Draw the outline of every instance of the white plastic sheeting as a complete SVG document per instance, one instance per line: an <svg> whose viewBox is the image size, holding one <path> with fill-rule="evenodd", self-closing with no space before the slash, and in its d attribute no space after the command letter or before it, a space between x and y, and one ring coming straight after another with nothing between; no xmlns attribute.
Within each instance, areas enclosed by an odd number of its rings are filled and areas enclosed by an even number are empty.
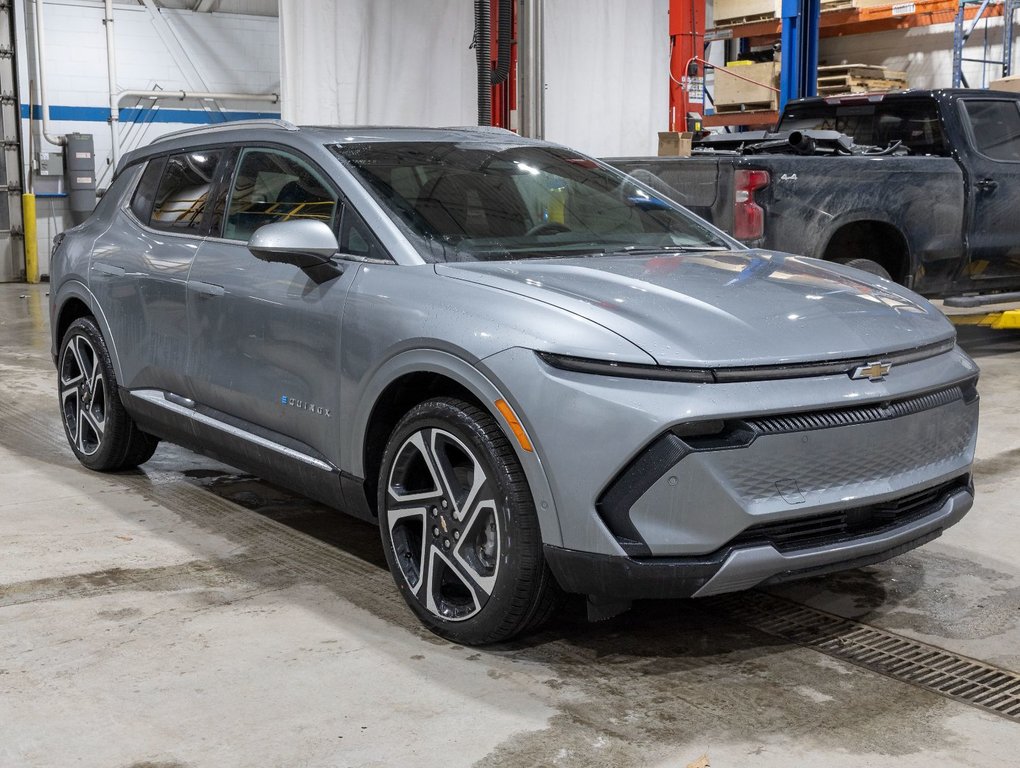
<svg viewBox="0 0 1020 768"><path fill-rule="evenodd" d="M476 121L475 58L469 47L473 34L473 3L469 0L282 0L280 11L282 51L282 113L285 118L301 124L471 125ZM597 155L655 154L658 131L668 128L668 0L545 0L545 137Z"/></svg>
<svg viewBox="0 0 1020 768"><path fill-rule="evenodd" d="M545 0L545 138L563 143L597 156L618 156L655 154L657 150L657 132L668 130L668 77L669 57L668 0Z"/></svg>
<svg viewBox="0 0 1020 768"><path fill-rule="evenodd" d="M471 45L474 24L472 0L282 0L280 10L281 47L282 117L300 124L383 125L469 125L476 122L476 64Z"/></svg>

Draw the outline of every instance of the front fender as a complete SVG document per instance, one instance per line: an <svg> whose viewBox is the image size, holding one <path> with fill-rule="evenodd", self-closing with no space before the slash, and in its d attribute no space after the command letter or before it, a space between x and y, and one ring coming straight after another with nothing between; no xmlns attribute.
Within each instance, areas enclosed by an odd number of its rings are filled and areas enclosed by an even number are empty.
<svg viewBox="0 0 1020 768"><path fill-rule="evenodd" d="M396 354L378 367L361 390L352 411L349 428L342 430L346 442L341 448L344 470L358 477L365 477L364 452L370 419L376 404L383 393L393 382L406 375L420 373L434 373L449 378L465 388L477 398L504 429L525 473L533 498L540 525L543 542L562 547L562 536L551 490L542 460L538 453L524 451L505 425L505 420L494 408L495 400L504 399L514 408L527 430L527 425L512 394L491 374L448 352L436 349L416 349Z"/></svg>

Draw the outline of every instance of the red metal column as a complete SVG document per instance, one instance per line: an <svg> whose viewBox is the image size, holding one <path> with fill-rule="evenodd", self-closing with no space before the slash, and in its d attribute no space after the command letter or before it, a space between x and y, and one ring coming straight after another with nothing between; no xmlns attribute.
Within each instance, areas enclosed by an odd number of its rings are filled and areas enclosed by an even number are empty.
<svg viewBox="0 0 1020 768"><path fill-rule="evenodd" d="M700 62L704 55L705 15L705 0L669 0L669 32L671 45L669 97L669 130L682 131L687 130L686 117L688 112L696 112L700 117L703 107L704 69Z"/></svg>
<svg viewBox="0 0 1020 768"><path fill-rule="evenodd" d="M517 110L517 68L518 60L517 47L518 3L513 0L491 0L491 56L493 69L498 58L499 43L498 36L498 13L502 2L512 3L513 13L510 55L510 68L508 78L502 83L493 85L491 97L492 107L492 125L508 129L512 128L513 122L511 114Z"/></svg>

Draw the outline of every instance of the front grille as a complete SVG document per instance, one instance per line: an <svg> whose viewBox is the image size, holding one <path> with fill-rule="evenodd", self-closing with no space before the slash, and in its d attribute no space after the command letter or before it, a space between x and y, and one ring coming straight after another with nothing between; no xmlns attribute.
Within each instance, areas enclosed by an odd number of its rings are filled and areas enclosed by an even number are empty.
<svg viewBox="0 0 1020 768"><path fill-rule="evenodd" d="M760 524L749 527L729 542L728 546L735 547L770 544L781 552L823 546L890 530L926 516L941 507L952 494L969 487L969 477L965 475L940 485L883 503L788 520Z"/></svg>
<svg viewBox="0 0 1020 768"><path fill-rule="evenodd" d="M760 434L780 434L877 422L909 415L944 406L966 397L962 386L954 386L939 391L883 404L779 416L748 419L747 423Z"/></svg>

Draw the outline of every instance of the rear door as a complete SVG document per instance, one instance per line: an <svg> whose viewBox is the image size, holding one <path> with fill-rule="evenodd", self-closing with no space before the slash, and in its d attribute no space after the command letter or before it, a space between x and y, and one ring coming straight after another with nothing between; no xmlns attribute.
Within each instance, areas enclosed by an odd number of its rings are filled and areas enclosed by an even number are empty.
<svg viewBox="0 0 1020 768"><path fill-rule="evenodd" d="M90 284L109 325L121 366L122 385L130 389L152 388L187 396L188 392L184 374L188 359L189 338L186 307L187 278L207 224L207 204L223 150L209 149L170 154L149 160L137 173L141 175L122 218L123 226L118 225L97 243L90 266Z"/></svg>
<svg viewBox="0 0 1020 768"><path fill-rule="evenodd" d="M1020 287L1020 100L1006 96L999 97L989 94L961 99L958 107L966 138L965 166L967 173L969 224L969 273L977 287Z"/></svg>
<svg viewBox="0 0 1020 768"><path fill-rule="evenodd" d="M339 426L339 361L342 311L346 294L361 265L347 261L342 275L320 283L295 266L257 260L245 245L256 228L271 222L306 218L324 221L338 231L343 217L348 231L358 214L344 210L343 200L325 172L294 151L266 146L236 148L230 171L218 196L211 235L199 251L188 280L188 309L191 333L191 356L188 367L189 382L195 402L247 430L261 431L264 437L306 453L322 455L334 463ZM342 250L368 249L368 233L342 238Z"/></svg>

